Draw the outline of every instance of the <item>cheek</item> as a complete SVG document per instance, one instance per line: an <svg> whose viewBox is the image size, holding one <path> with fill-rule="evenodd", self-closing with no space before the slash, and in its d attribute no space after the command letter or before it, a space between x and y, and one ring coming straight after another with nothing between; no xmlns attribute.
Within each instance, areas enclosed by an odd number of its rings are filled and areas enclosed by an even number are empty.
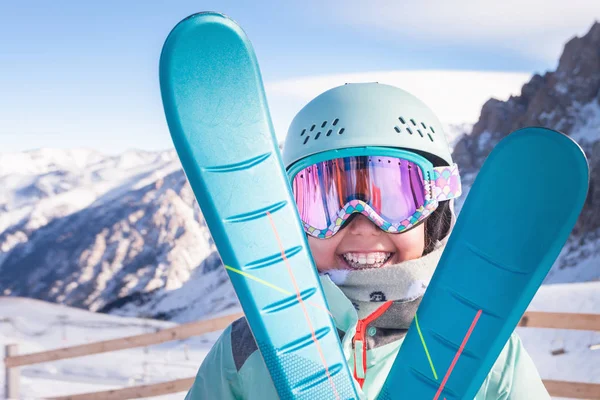
<svg viewBox="0 0 600 400"><path fill-rule="evenodd" d="M328 239L318 239L308 236L308 242L314 260L318 270L322 271L336 267L336 261L335 250L337 247L339 241L335 237Z"/></svg>
<svg viewBox="0 0 600 400"><path fill-rule="evenodd" d="M389 234L397 250L397 254L402 258L396 261L402 261L414 259L421 257L425 248L425 224L422 224L417 227L401 234Z"/></svg>

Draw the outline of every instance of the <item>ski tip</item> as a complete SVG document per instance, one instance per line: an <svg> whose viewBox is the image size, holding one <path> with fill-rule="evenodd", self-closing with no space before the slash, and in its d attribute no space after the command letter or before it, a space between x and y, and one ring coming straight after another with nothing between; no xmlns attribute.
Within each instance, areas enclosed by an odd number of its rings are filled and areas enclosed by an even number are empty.
<svg viewBox="0 0 600 400"><path fill-rule="evenodd" d="M578 192L582 207L589 191L591 177L590 172L589 162L583 149L574 139L562 132L541 126L532 126L515 130L500 141L488 156L480 171L484 169L491 159L501 157L510 162L517 150L529 152L531 158L546 163L551 159L554 167L566 171L570 171L570 179L578 182L580 190Z"/></svg>
<svg viewBox="0 0 600 400"><path fill-rule="evenodd" d="M587 163L587 158L581 146L572 138L568 135L560 131L540 126L532 126L528 127L521 128L511 133L510 136L517 135L538 135L542 134L551 135L555 137L559 140L564 140L567 146L570 146L577 149L586 160Z"/></svg>
<svg viewBox="0 0 600 400"><path fill-rule="evenodd" d="M167 38L167 42L175 32L182 30L186 30L188 27L201 25L209 23L215 23L228 26L236 30L242 30L239 24L229 16L220 12L210 11L203 11L190 15L179 22L171 31Z"/></svg>
<svg viewBox="0 0 600 400"><path fill-rule="evenodd" d="M232 18L223 13L214 11L204 11L196 13L190 15L179 22L178 25L184 23L187 21L198 19L202 19L209 20L207 19L220 20L224 20L231 21L235 23Z"/></svg>
<svg viewBox="0 0 600 400"><path fill-rule="evenodd" d="M535 137L536 141L542 138L546 138L560 142L561 147L565 154L570 153L575 157L581 168L587 170L587 176L589 182L589 161L583 149L580 144L568 135L560 131L540 126L531 126L529 127L521 128L508 135L506 139L510 139L514 140L523 137ZM499 143L508 142L511 140L504 140Z"/></svg>
<svg viewBox="0 0 600 400"><path fill-rule="evenodd" d="M193 14L180 21L170 32L163 45L159 62L159 68L161 68L165 60L174 50L177 45L183 42L195 41L210 36L214 35L216 31L223 33L228 31L235 36L242 38L242 40L249 42L246 34L239 24L231 18L223 13L211 11L206 11Z"/></svg>

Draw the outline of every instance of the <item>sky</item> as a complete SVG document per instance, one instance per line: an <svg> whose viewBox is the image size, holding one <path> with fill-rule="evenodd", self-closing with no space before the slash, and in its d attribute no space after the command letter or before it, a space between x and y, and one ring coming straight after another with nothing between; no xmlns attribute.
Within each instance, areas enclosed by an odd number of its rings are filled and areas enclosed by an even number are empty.
<svg viewBox="0 0 600 400"><path fill-rule="evenodd" d="M491 97L502 99L519 94L521 86L534 74L555 69L564 45L571 37L585 35L595 20L600 21L600 3L596 0L506 0L502 2L485 2L474 0L368 1L351 0L261 1L212 1L166 0L128 1L0 0L0 152L13 152L46 147L67 148L90 148L114 154L129 149L161 150L173 147L162 107L158 77L158 62L163 43L172 28L187 16L200 11L218 11L230 16L242 26L253 44L258 59L276 133L282 139L295 113L312 98L330 88L347 82L374 81L400 86L425 101L445 124L475 123L484 102Z"/></svg>

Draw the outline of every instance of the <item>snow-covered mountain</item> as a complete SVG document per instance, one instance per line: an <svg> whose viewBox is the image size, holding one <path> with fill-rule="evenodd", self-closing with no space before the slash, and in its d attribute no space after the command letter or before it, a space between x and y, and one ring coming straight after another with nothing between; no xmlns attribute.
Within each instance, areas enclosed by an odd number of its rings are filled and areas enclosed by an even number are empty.
<svg viewBox="0 0 600 400"><path fill-rule="evenodd" d="M0 153L0 185L3 189L0 200L0 289L2 294L31 297L95 311L129 310L127 314L182 320L176 316L185 311L185 320L195 320L209 311L213 313L238 303L224 272L209 233L174 152L155 152L129 151L117 156L108 156L89 150L59 150L44 149L16 154Z"/></svg>

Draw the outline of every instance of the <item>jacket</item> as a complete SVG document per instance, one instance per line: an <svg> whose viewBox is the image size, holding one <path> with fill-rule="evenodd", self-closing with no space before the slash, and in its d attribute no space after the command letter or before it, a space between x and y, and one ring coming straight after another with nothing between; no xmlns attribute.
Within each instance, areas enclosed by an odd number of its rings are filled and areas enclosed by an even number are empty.
<svg viewBox="0 0 600 400"><path fill-rule="evenodd" d="M192 387L187 394L186 400L278 400L278 395L245 318L240 318L225 329L203 361ZM379 394L403 341L405 332L392 332L368 326L370 316L360 321L351 302L327 275L321 277L321 282L332 314L339 332L343 350L350 369L353 373L357 390L361 399L374 400ZM543 384L535 365L523 346L517 334L513 333L507 342L477 394L474 400L546 400L550 397ZM355 358L362 360L362 355L353 353L361 350L359 345L354 349L353 340L359 336L366 344L362 350L366 352L366 365L357 369L354 362ZM356 334L358 323L367 328L362 333Z"/></svg>

